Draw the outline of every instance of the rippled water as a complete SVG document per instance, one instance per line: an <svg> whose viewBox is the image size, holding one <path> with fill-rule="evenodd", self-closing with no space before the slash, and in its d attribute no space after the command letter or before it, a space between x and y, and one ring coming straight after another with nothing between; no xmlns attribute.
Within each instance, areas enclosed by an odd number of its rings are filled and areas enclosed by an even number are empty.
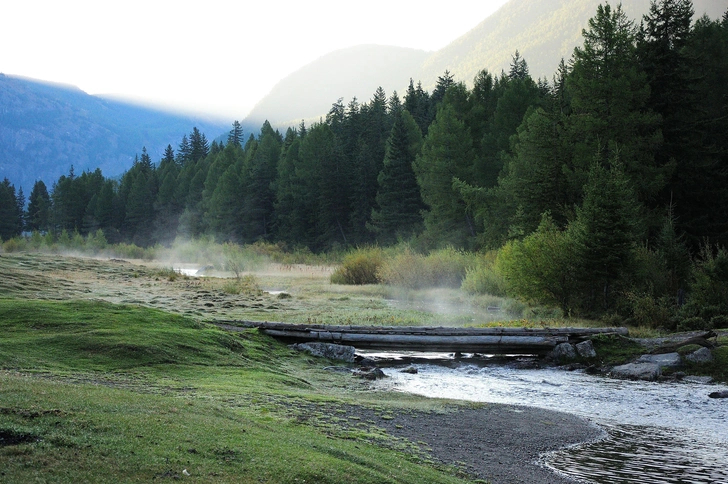
<svg viewBox="0 0 728 484"><path fill-rule="evenodd" d="M418 375L401 373L397 367L384 370L391 377L386 384L400 391L428 396L497 403L520 404L568 412L587 418L605 429L607 436L604 440L548 454L546 464L560 472L587 482L606 483L728 483L728 401L708 398L709 392L727 390L726 386L690 383L638 382L608 379L579 372L569 372L556 369L517 369L500 365L480 365L463 363L454 365L418 364Z"/></svg>

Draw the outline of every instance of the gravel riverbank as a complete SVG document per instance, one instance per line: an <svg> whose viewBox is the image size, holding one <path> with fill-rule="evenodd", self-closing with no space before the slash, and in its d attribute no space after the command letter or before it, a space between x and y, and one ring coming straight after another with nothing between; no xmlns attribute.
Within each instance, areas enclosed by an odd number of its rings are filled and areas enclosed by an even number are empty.
<svg viewBox="0 0 728 484"><path fill-rule="evenodd" d="M545 484L571 483L575 481L559 475L539 463L541 454L571 445L594 440L603 436L603 430L583 419L569 414L531 407L493 404L488 404L478 408L454 407L445 412L397 412L387 419L377 421L377 426L384 428L391 435L406 439L422 447L426 444L432 457L445 464L459 465L473 478L482 479L492 484L514 484L518 483ZM347 414L354 414L363 419L375 419L375 413L363 407L347 407Z"/></svg>

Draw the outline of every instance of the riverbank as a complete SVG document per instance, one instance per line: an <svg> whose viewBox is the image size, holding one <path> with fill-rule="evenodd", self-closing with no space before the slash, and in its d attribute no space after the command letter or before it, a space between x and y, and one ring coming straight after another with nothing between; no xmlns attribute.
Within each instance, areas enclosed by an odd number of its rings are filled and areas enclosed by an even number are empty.
<svg viewBox="0 0 728 484"><path fill-rule="evenodd" d="M486 404L470 408L459 406L449 407L440 412L403 412L392 414L385 420L381 420L377 423L393 436L406 439L427 449L431 456L444 464L457 466L470 477L483 480L492 484L563 484L576 482L544 466L541 460L543 454L572 445L595 440L604 436L604 431L584 419L565 413L532 407L496 404ZM362 419L374 419L375 413L362 407L347 407L347 415L356 415Z"/></svg>

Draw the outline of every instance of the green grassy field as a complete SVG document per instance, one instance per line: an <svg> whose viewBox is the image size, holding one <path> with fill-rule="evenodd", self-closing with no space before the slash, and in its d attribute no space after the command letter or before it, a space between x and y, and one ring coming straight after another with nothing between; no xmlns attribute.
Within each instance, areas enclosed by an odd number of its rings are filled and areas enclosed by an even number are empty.
<svg viewBox="0 0 728 484"><path fill-rule="evenodd" d="M375 408L384 419L392 409L435 408L438 402L401 396L371 394L352 376L323 371L320 365L253 331L234 336L192 320L158 310L93 301L0 300L0 482L150 482L156 479L185 479L198 482L364 483L405 482L462 482L456 469L432 464L416 446L387 437L373 422L350 422L348 431L336 423L338 408L355 403Z"/></svg>

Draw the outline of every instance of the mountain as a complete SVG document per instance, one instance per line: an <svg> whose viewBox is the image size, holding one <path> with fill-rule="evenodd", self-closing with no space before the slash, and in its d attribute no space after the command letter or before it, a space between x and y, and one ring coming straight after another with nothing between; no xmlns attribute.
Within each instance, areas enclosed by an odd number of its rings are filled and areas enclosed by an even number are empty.
<svg viewBox="0 0 728 484"><path fill-rule="evenodd" d="M362 45L335 51L319 58L288 76L275 85L269 94L256 105L246 119L245 123L260 126L266 119L276 125L298 125L301 120L316 120L327 113L330 107L338 98L345 97L347 101L355 96L361 101L368 100L379 86L388 86L388 95L394 90L406 87L410 76L417 71L430 53L424 51L398 47L375 45Z"/></svg>
<svg viewBox="0 0 728 484"><path fill-rule="evenodd" d="M588 25L588 20L595 15L598 5L605 4L605 0L511 0L473 29L444 48L434 53L427 59L418 74L425 87L434 87L437 77L447 70L454 74L457 80L470 82L481 69L486 68L492 73L500 74L501 70L507 70L516 49L527 62L533 79L541 77L551 80L561 59L569 60L574 48L583 44L582 32ZM712 18L718 18L728 9L728 0L693 0L696 18L706 14ZM622 0L611 5L622 4L623 11L638 24L640 19L648 12L650 3L646 0Z"/></svg>
<svg viewBox="0 0 728 484"><path fill-rule="evenodd" d="M67 174L72 165L77 175L85 170L101 169L105 176L118 176L129 168L135 157L145 146L154 161L159 161L168 143L176 148L184 135L190 133L196 125L210 140L229 129L228 124L151 109L128 103L89 95L75 87L44 82L0 74L0 179L7 177L17 188L22 187L27 196L36 180L43 180L49 188L63 174Z"/></svg>
<svg viewBox="0 0 728 484"><path fill-rule="evenodd" d="M285 78L253 109L246 122L259 125L266 118L275 126L295 125L302 119L317 119L325 114L338 98L344 98L345 103L355 95L361 102L370 99L377 87L381 86L389 96L396 89L402 96L410 78L422 82L424 89L433 90L438 77L448 70L458 80L470 84L477 73L484 68L496 75L508 69L516 49L527 62L532 77L551 80L561 59L569 60L575 47L583 44L581 33L603 0L511 0L468 32L445 47L433 53L385 46L360 46L335 52L323 57ZM696 17L706 14L712 18L719 18L728 8L728 0L693 0ZM648 12L650 2L646 0L622 0L623 9L629 17L638 21Z"/></svg>

